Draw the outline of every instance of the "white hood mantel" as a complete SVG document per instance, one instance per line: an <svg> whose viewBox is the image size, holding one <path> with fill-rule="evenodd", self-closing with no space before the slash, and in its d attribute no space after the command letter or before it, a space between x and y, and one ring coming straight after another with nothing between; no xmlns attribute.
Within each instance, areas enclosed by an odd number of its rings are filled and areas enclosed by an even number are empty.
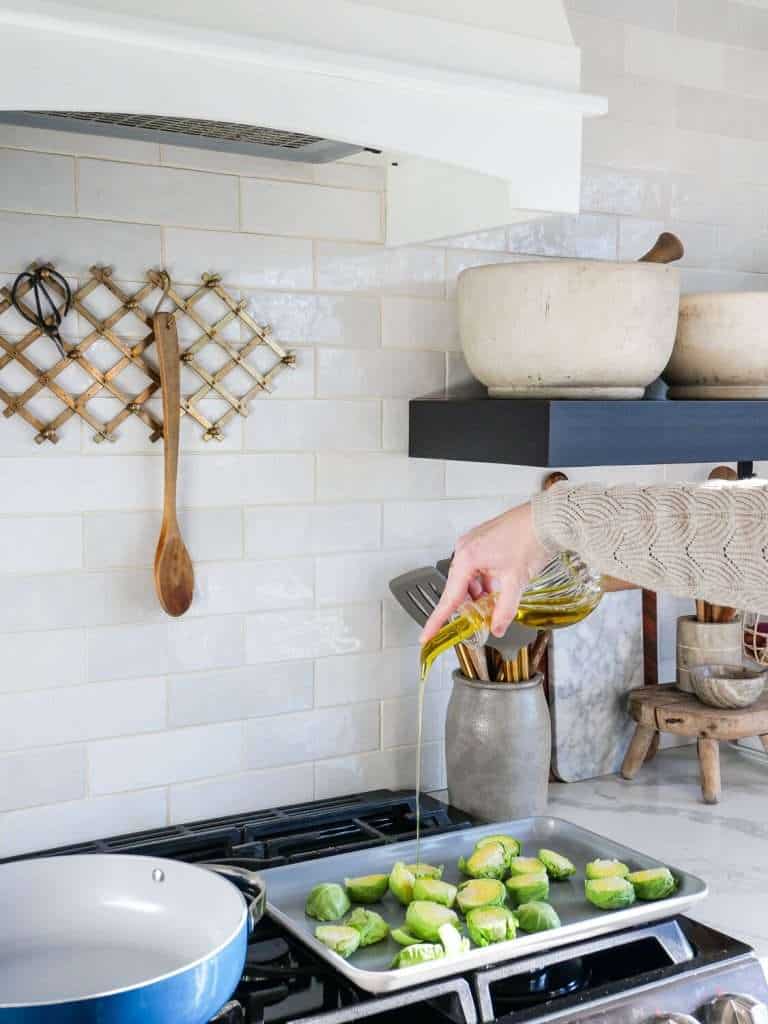
<svg viewBox="0 0 768 1024"><path fill-rule="evenodd" d="M30 0L21 6L0 0L0 110L99 111L198 118L267 126L382 150L389 161L387 242L398 244L468 233L554 212L578 210L583 117L605 112L604 100L579 93L580 53L573 43L561 0L184 0L164 7L151 0L81 0L76 4Z"/></svg>

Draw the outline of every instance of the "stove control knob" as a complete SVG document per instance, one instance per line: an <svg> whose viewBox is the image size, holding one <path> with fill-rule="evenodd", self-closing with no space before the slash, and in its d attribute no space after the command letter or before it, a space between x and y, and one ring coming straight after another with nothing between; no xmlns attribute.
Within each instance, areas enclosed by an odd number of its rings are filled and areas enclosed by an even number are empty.
<svg viewBox="0 0 768 1024"><path fill-rule="evenodd" d="M725 994L714 999L704 1007L704 1024L768 1024L768 1006L749 995L731 994Z"/></svg>

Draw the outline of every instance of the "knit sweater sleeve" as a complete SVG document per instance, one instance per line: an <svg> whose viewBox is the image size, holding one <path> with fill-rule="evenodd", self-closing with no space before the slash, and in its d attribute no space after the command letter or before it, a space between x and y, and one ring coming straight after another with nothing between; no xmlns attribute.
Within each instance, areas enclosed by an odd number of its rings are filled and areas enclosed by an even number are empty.
<svg viewBox="0 0 768 1024"><path fill-rule="evenodd" d="M703 485L623 485L606 487L594 484L574 485L563 483L532 497L534 526L541 543L552 550L574 550L595 570L653 590L663 590L679 596L700 598L719 604L768 613L768 482L752 480L737 482L713 481Z"/></svg>

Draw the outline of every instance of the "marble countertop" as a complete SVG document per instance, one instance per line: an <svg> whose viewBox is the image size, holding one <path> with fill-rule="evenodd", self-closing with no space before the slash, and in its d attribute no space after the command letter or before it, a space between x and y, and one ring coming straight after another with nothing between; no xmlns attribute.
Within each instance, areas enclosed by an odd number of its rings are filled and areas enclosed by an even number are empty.
<svg viewBox="0 0 768 1024"><path fill-rule="evenodd" d="M553 783L550 788L550 812L702 877L711 889L708 898L696 907L692 916L753 946L765 966L768 948L768 761L721 744L723 794L719 805L705 805L701 799L695 746L689 746L663 751L629 783L616 775L575 783ZM435 794L446 800L448 794Z"/></svg>

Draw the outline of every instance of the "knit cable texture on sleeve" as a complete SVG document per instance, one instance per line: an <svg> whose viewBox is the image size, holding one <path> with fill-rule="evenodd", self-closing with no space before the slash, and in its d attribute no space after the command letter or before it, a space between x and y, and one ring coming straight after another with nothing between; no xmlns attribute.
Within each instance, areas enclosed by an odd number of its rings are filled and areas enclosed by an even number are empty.
<svg viewBox="0 0 768 1024"><path fill-rule="evenodd" d="M702 598L713 603L768 613L768 482L760 480L736 482L713 481L703 485L680 484L603 486L595 484L573 485L561 483L532 497L534 524L539 540L551 550L574 550L595 570L650 589L667 591L678 596Z"/></svg>

